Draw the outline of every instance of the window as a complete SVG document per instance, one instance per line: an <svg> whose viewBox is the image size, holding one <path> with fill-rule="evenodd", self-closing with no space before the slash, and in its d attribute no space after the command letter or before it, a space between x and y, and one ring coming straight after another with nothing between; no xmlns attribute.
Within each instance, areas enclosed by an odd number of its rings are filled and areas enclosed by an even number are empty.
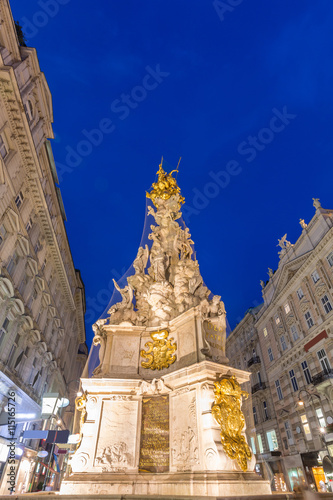
<svg viewBox="0 0 333 500"><path fill-rule="evenodd" d="M287 350L287 346L284 335L281 335L280 339L281 345L283 351Z"/></svg>
<svg viewBox="0 0 333 500"><path fill-rule="evenodd" d="M271 430L266 433L268 445L270 451L273 451L278 449L278 443L276 434L275 430Z"/></svg>
<svg viewBox="0 0 333 500"><path fill-rule="evenodd" d="M253 410L254 424L257 425L258 423L258 418L256 410L256 408L257 407L253 406Z"/></svg>
<svg viewBox="0 0 333 500"><path fill-rule="evenodd" d="M42 271L43 272L46 266L46 259L44 259L41 269Z"/></svg>
<svg viewBox="0 0 333 500"><path fill-rule="evenodd" d="M296 378L294 371L295 370L290 370L289 373L290 378L293 388L294 392L298 391L298 386Z"/></svg>
<svg viewBox="0 0 333 500"><path fill-rule="evenodd" d="M282 400L283 399L283 395L282 390L281 388L279 379L275 381L275 385L277 393L279 400Z"/></svg>
<svg viewBox="0 0 333 500"><path fill-rule="evenodd" d="M259 449L259 453L263 454L262 453L264 452L262 440L261 434L257 434L257 438Z"/></svg>
<svg viewBox="0 0 333 500"><path fill-rule="evenodd" d="M21 207L23 200L23 195L21 190L15 199L15 203L18 209Z"/></svg>
<svg viewBox="0 0 333 500"><path fill-rule="evenodd" d="M316 411L316 413L320 427L326 427L326 422L323 413L322 408L317 408Z"/></svg>
<svg viewBox="0 0 333 500"><path fill-rule="evenodd" d="M8 152L6 145L2 136L1 134L0 136L0 154L3 159L7 156Z"/></svg>
<svg viewBox="0 0 333 500"><path fill-rule="evenodd" d="M280 319L278 315L275 316L275 321L276 325L279 325L280 321Z"/></svg>
<svg viewBox="0 0 333 500"><path fill-rule="evenodd" d="M304 415L301 415L301 420L304 432L305 435L307 440L311 440L312 438L310 428L308 423L306 414L302 414Z"/></svg>
<svg viewBox="0 0 333 500"><path fill-rule="evenodd" d="M308 384L312 383L312 379L310 371L306 360L302 362L301 365L305 379L307 383Z"/></svg>
<svg viewBox="0 0 333 500"><path fill-rule="evenodd" d="M323 305L324 309L327 315L331 310L332 312L332 306L329 300L327 295L325 294L321 299L321 301Z"/></svg>
<svg viewBox="0 0 333 500"><path fill-rule="evenodd" d="M289 447L288 446L288 442L286 438L283 438L283 441L284 447L287 451Z"/></svg>
<svg viewBox="0 0 333 500"><path fill-rule="evenodd" d="M31 122L33 119L33 108L32 104L30 100L27 100L27 101L24 106L25 108L26 114L29 122Z"/></svg>
<svg viewBox="0 0 333 500"><path fill-rule="evenodd" d="M255 441L253 437L251 437L251 447L254 455L255 453L256 455L256 452Z"/></svg>
<svg viewBox="0 0 333 500"><path fill-rule="evenodd" d="M307 323L308 328L310 329L314 324L310 311L307 311L304 316Z"/></svg>
<svg viewBox="0 0 333 500"><path fill-rule="evenodd" d="M269 347L268 350L268 354L270 362L272 362L274 359L271 347Z"/></svg>
<svg viewBox="0 0 333 500"><path fill-rule="evenodd" d="M284 309L286 314L289 314L290 310L290 308L289 303L285 303L287 304L284 304Z"/></svg>
<svg viewBox="0 0 333 500"><path fill-rule="evenodd" d="M297 295L300 301L304 296L304 294L301 288L300 287L297 291Z"/></svg>
<svg viewBox="0 0 333 500"><path fill-rule="evenodd" d="M332 252L327 256L327 260L330 267L333 267L333 252Z"/></svg>
<svg viewBox="0 0 333 500"><path fill-rule="evenodd" d="M322 349L316 353L320 362L322 368L325 373L330 373L331 367L330 363L327 357L326 353L324 349Z"/></svg>
<svg viewBox="0 0 333 500"><path fill-rule="evenodd" d="M296 325L292 325L290 329L293 340L295 341L299 338L297 329Z"/></svg>
<svg viewBox="0 0 333 500"><path fill-rule="evenodd" d="M268 333L266 326L263 330L264 337L267 337Z"/></svg>
<svg viewBox="0 0 333 500"><path fill-rule="evenodd" d="M7 232L3 224L2 226L1 224L0 229L0 247L3 242L6 236Z"/></svg>
<svg viewBox="0 0 333 500"><path fill-rule="evenodd" d="M7 332L8 331L9 319L6 317L3 323L2 328L3 329Z"/></svg>
<svg viewBox="0 0 333 500"><path fill-rule="evenodd" d="M26 225L26 228L27 232L31 232L30 231L32 228L32 223L31 219L29 219Z"/></svg>
<svg viewBox="0 0 333 500"><path fill-rule="evenodd" d="M268 409L266 401L263 401L263 407L264 415L264 419L267 420L269 419Z"/></svg>
<svg viewBox="0 0 333 500"><path fill-rule="evenodd" d="M261 374L259 370L257 373L257 379L260 386L262 385L262 383Z"/></svg>
<svg viewBox="0 0 333 500"><path fill-rule="evenodd" d="M290 422L288 420L284 422L284 425L287 437L289 444L293 444L293 438L290 426Z"/></svg>
<svg viewBox="0 0 333 500"><path fill-rule="evenodd" d="M311 275L313 282L316 283L318 282L320 278L318 272L315 270Z"/></svg>
<svg viewBox="0 0 333 500"><path fill-rule="evenodd" d="M12 346L8 357L8 361L7 362L8 366L11 366L11 364L13 360L16 349L18 345L19 339L19 334L17 334L14 342Z"/></svg>
<svg viewBox="0 0 333 500"><path fill-rule="evenodd" d="M7 266L7 271L11 274L13 273L15 269L19 259L18 255L15 250Z"/></svg>

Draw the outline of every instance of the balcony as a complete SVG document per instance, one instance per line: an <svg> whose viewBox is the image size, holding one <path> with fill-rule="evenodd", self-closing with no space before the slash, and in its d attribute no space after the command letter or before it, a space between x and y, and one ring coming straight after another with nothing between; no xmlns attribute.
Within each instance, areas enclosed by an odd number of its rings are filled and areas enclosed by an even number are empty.
<svg viewBox="0 0 333 500"><path fill-rule="evenodd" d="M324 382L328 381L328 384L324 384L327 385L331 384L329 379L333 379L333 370L331 369L327 369L325 370L320 372L312 377L312 382L315 386L323 383Z"/></svg>
<svg viewBox="0 0 333 500"><path fill-rule="evenodd" d="M253 357L249 360L247 364L248 368L255 364L260 364L261 362L260 358L259 356L255 356Z"/></svg>
<svg viewBox="0 0 333 500"><path fill-rule="evenodd" d="M252 389L252 394L253 394L259 391L259 390L263 390L266 389L266 383L264 382L260 383L258 383L253 386Z"/></svg>

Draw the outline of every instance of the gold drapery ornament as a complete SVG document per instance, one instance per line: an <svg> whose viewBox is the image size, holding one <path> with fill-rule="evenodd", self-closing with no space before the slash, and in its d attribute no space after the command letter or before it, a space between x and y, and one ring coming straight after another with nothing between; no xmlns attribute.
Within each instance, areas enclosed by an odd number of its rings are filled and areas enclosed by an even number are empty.
<svg viewBox="0 0 333 500"><path fill-rule="evenodd" d="M221 431L221 442L224 450L228 457L232 459L236 459L239 465L243 471L247 471L248 466L246 461L251 459L252 455L251 451L242 432L245 425L245 419L241 410L242 398L247 399L248 393L242 390L236 378L233 375L232 377L224 378L220 381L214 383L215 389L214 388L215 400L212 409L212 414L216 421L220 425Z"/></svg>
<svg viewBox="0 0 333 500"><path fill-rule="evenodd" d="M172 343L174 339L173 338L167 339L169 334L168 330L165 329L154 332L153 331L150 335L153 341L154 342L146 342L145 346L148 350L141 350L140 355L149 361L142 361L141 364L142 367L151 369L151 370L167 368L177 360L176 355L172 354L177 350L177 342Z"/></svg>
<svg viewBox="0 0 333 500"><path fill-rule="evenodd" d="M78 444L78 446L82 439L82 431L83 423L84 423L87 412L86 407L87 402L87 398L86 393L83 393L82 396L77 397L75 400L75 409L81 413L80 417L80 421L79 426L80 424L79 430L79 434L80 436Z"/></svg>
<svg viewBox="0 0 333 500"><path fill-rule="evenodd" d="M150 193L146 192L146 196L151 199L154 205L157 206L156 199L159 198L163 200L167 200L174 195L178 195L179 204L183 204L185 202L185 198L179 193L181 192L176 180L172 175L174 172L178 172L178 169L174 170L169 173L165 172L162 166L163 162L163 157L158 169L157 173L158 177L157 182L152 184L152 189Z"/></svg>

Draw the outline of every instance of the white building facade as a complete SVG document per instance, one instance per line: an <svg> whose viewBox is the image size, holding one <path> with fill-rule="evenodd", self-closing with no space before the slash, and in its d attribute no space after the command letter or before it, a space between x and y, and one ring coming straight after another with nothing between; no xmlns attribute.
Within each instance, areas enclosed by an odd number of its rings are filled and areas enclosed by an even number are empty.
<svg viewBox="0 0 333 500"><path fill-rule="evenodd" d="M333 211L322 208L318 199L314 199L315 214L308 224L301 220L302 233L293 245L286 238L286 234L279 242L280 249L278 269L274 272L269 268L269 279L266 283L262 282L264 304L257 313L254 323L260 345L262 376L268 383L273 412L276 417L271 451L280 456L286 487L291 490L298 483L307 482L310 486L319 490L319 480L329 484L332 477L329 455L333 455L331 445L333 438L331 425L333 421L333 300L332 292L333 282ZM240 326L239 324L227 341L228 356L234 361L230 348ZM259 422L256 426L256 434L260 433L268 445L269 439L266 431L261 433ZM259 450L256 457L259 462L264 458ZM258 405L253 398L253 412ZM249 342L246 348L249 352L250 346Z"/></svg>
<svg viewBox="0 0 333 500"><path fill-rule="evenodd" d="M66 219L50 142L53 137L52 124L53 116L51 95L44 75L40 70L35 48L26 47L14 23L8 0L0 2L1 25L0 30L0 382L1 386L0 409L3 418L8 404L7 391L14 391L16 395L16 414L29 414L26 424L18 417L14 435L18 444L23 429L41 428L41 397L48 391L73 400L77 391L81 367L86 356L86 348L78 346L85 343L84 313L85 309L84 286L79 272L74 266L64 224ZM20 442L17 458L22 454L16 491L25 490L31 481L38 441L28 443ZM7 428L1 420L0 435L2 469L4 473L5 447L10 436ZM61 428L71 427L73 412L69 408L63 410ZM6 485L2 483L0 493L7 493Z"/></svg>

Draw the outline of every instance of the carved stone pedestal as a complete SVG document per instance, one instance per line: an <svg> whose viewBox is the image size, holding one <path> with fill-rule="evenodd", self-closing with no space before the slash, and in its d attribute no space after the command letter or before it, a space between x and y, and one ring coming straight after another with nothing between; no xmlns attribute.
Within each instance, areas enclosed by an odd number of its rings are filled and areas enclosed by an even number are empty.
<svg viewBox="0 0 333 500"><path fill-rule="evenodd" d="M228 457L221 443L220 429L211 412L214 401L214 383L223 376L235 376L239 383L247 381L250 374L210 361L203 361L164 375L163 379L145 380L141 378L102 378L82 379L82 385L87 397L85 422L82 429L82 441L71 462L72 472L62 484L61 494L115 494L164 495L215 496L224 495L257 495L270 493L269 483L260 479L253 471L255 459L248 460L248 472L242 471L237 461Z"/></svg>

